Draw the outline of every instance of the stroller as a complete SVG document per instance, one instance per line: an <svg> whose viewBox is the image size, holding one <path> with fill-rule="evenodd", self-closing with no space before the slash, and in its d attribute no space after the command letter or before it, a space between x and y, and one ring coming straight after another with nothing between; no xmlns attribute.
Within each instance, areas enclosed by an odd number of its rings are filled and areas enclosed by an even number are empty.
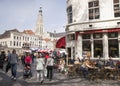
<svg viewBox="0 0 120 86"><path fill-rule="evenodd" d="M23 72L23 78L26 79L24 78L28 78L32 77L31 67L30 64L25 64L25 66Z"/></svg>

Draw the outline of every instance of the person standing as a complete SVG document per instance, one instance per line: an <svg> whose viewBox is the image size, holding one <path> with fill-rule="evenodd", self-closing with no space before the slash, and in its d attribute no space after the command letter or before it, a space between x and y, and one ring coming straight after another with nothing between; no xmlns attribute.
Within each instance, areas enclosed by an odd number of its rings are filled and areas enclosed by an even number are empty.
<svg viewBox="0 0 120 86"><path fill-rule="evenodd" d="M34 63L34 59L35 57L33 51L31 55L32 61L32 63Z"/></svg>
<svg viewBox="0 0 120 86"><path fill-rule="evenodd" d="M47 70L47 78L51 81L53 77L53 73L54 65L54 60L52 56L50 56L47 60L46 64Z"/></svg>
<svg viewBox="0 0 120 86"><path fill-rule="evenodd" d="M25 58L25 64L27 64L31 65L32 63L32 58L29 52L28 52Z"/></svg>
<svg viewBox="0 0 120 86"><path fill-rule="evenodd" d="M27 52L27 54L25 58L25 67L28 67L29 65L30 71L30 77L32 77L32 67L31 69L32 65L32 58L29 52Z"/></svg>
<svg viewBox="0 0 120 86"><path fill-rule="evenodd" d="M41 85L43 83L44 79L44 70L45 64L45 60L40 54L39 52L36 59L36 66L37 76L37 80L41 82Z"/></svg>
<svg viewBox="0 0 120 86"><path fill-rule="evenodd" d="M7 56L6 61L7 59L7 63L5 72L7 73L11 67L10 62L10 58L11 54L9 50L8 51Z"/></svg>
<svg viewBox="0 0 120 86"><path fill-rule="evenodd" d="M16 50L14 48L10 56L11 71L11 78L14 80L16 80L17 67L18 61L18 55L16 54Z"/></svg>
<svg viewBox="0 0 120 86"><path fill-rule="evenodd" d="M23 66L25 66L25 62L26 52L23 52L22 56L21 57L21 61Z"/></svg>
<svg viewBox="0 0 120 86"><path fill-rule="evenodd" d="M0 67L3 71L4 69L4 65L6 57L5 51L1 51L0 58Z"/></svg>

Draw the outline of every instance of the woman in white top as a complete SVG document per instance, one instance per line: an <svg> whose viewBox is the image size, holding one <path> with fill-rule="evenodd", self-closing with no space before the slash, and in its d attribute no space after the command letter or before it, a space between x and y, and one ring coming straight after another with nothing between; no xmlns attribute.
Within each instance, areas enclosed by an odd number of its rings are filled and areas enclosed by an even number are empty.
<svg viewBox="0 0 120 86"><path fill-rule="evenodd" d="M54 64L54 60L51 55L48 59L47 57L46 68L47 66L47 77L51 82L53 75L53 70L54 66L53 68Z"/></svg>
<svg viewBox="0 0 120 86"><path fill-rule="evenodd" d="M38 55L35 57L37 57L36 60L36 66L37 76L37 80L42 82L40 83L42 84L44 80L44 70L45 64L45 60L40 54L39 52Z"/></svg>

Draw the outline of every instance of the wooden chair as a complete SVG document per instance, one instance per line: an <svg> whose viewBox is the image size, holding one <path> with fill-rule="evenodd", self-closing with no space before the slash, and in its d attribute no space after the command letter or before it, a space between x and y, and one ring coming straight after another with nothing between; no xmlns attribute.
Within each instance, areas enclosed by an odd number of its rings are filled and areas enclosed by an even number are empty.
<svg viewBox="0 0 120 86"><path fill-rule="evenodd" d="M104 74L104 78L107 79L115 79L115 78L117 75L117 71L116 67L114 68L109 67L105 67Z"/></svg>
<svg viewBox="0 0 120 86"><path fill-rule="evenodd" d="M77 75L76 72L76 66L75 68L73 64L72 66L68 66L68 75L67 73L68 78L75 77Z"/></svg>

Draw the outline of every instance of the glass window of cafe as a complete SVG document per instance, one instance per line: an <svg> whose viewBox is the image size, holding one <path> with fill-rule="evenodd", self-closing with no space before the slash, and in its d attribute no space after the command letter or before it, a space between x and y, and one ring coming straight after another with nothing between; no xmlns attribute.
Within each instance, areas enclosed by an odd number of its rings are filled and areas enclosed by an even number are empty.
<svg viewBox="0 0 120 86"><path fill-rule="evenodd" d="M89 34L83 34L82 37L83 41L82 42L83 47L82 45L83 53L83 57L86 56L90 57L91 55L90 56L91 50L91 40L90 42L91 35Z"/></svg>
<svg viewBox="0 0 120 86"><path fill-rule="evenodd" d="M75 34L68 34L67 37L67 41L74 41L75 39Z"/></svg>
<svg viewBox="0 0 120 86"><path fill-rule="evenodd" d="M94 46L94 56L95 58L99 56L102 57L103 57L103 43L102 39L103 41L102 37L102 33L95 33L94 35L93 33L93 38L94 42L93 40Z"/></svg>
<svg viewBox="0 0 120 86"><path fill-rule="evenodd" d="M116 32L111 32L113 33L108 33L108 45L109 57L111 57L115 58L119 57L119 50L118 46L119 48L118 41L118 33Z"/></svg>

